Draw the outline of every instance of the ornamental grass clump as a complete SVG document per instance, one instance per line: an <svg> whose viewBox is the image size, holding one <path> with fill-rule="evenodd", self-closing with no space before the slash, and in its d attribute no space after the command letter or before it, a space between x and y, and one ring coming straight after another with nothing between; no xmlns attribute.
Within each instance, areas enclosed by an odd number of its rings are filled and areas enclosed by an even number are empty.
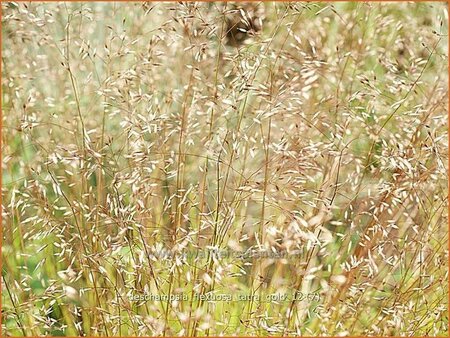
<svg viewBox="0 0 450 338"><path fill-rule="evenodd" d="M445 3L365 3L263 2L259 3L203 2L2 2L2 329L5 335L96 336L306 336L345 335L448 336L448 11Z"/></svg>

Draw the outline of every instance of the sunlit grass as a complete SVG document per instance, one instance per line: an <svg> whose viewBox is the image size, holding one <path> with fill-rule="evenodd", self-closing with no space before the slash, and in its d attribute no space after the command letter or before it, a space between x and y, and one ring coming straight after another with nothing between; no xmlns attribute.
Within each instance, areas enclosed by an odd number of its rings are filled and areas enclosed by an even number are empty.
<svg viewBox="0 0 450 338"><path fill-rule="evenodd" d="M9 3L2 3L2 174L3 214L2 328L5 335L128 336L308 335L446 336L448 327L447 126L448 101L447 6L443 3L221 3Z"/></svg>

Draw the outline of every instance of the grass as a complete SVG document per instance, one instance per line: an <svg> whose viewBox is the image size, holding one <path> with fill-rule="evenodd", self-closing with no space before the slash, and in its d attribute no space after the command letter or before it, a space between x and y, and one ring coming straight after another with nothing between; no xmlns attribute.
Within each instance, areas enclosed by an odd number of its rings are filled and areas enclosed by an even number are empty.
<svg viewBox="0 0 450 338"><path fill-rule="evenodd" d="M97 336L301 336L347 335L448 336L448 118L448 12L445 2L413 3L244 3L72 3L2 2L2 328L4 335Z"/></svg>

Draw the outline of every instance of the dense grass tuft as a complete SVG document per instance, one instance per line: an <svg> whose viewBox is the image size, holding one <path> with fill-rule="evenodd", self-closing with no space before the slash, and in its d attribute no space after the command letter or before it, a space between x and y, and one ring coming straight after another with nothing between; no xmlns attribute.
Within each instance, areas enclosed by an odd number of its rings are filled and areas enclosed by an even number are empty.
<svg viewBox="0 0 450 338"><path fill-rule="evenodd" d="M448 102L447 7L445 3L241 3L76 3L2 2L2 182L3 210L2 328L5 335L133 336L284 335L367 335L444 336L448 335L448 173Z"/></svg>

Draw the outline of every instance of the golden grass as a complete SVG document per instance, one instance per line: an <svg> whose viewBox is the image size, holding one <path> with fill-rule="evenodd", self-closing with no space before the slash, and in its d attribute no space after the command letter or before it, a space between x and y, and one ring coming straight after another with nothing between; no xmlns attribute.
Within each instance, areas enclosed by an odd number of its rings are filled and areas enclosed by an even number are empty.
<svg viewBox="0 0 450 338"><path fill-rule="evenodd" d="M2 2L2 176L3 211L2 329L5 335L129 336L308 335L446 336L448 332L448 236L447 217L448 15L446 3L191 3L70 3Z"/></svg>

